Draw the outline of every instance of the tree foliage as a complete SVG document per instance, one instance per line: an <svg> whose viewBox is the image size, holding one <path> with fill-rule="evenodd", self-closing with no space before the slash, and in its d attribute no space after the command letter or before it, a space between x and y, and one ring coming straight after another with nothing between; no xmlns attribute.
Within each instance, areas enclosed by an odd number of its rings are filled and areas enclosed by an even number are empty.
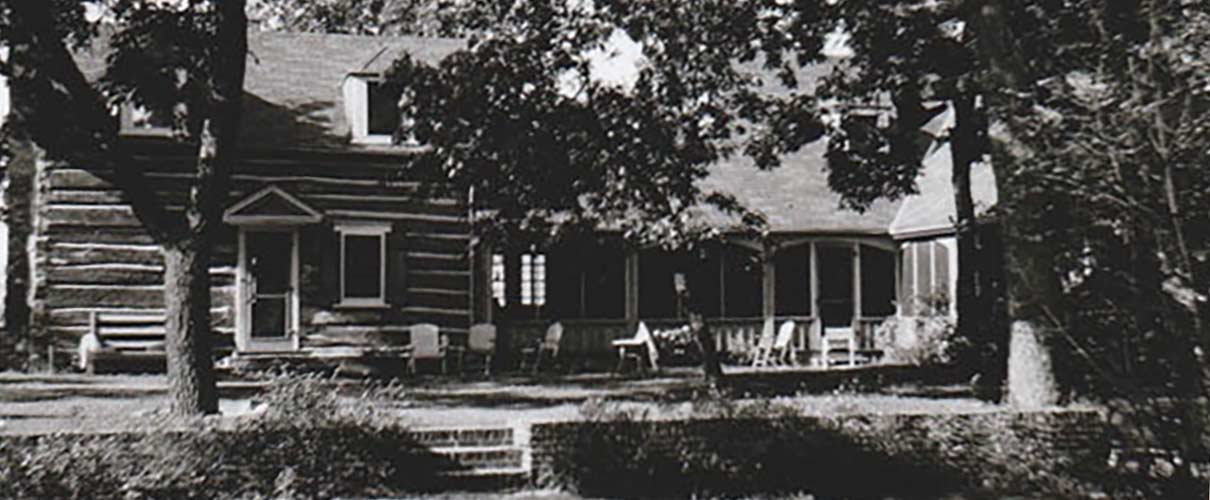
<svg viewBox="0 0 1210 500"><path fill-rule="evenodd" d="M7 139L35 144L49 160L68 162L91 170L121 191L148 233L162 247L165 260L165 295L168 365L175 414L218 411L210 347L210 288L209 261L212 239L226 195L237 140L246 53L246 21L243 1L89 2L62 0L48 3L16 1L0 2L0 34L11 53L3 68L13 92L13 112L5 127ZM188 200L183 212L170 211L122 140L117 111L127 105L139 105L161 113L172 113L179 138L198 149ZM96 41L110 50L103 76L92 82L81 70L72 52ZM101 9L90 17L86 4Z"/></svg>
<svg viewBox="0 0 1210 500"><path fill-rule="evenodd" d="M488 30L498 25L513 2L502 0L467 1L463 0L260 0L250 5L249 16L254 27L265 30L374 35L460 36Z"/></svg>
<svg viewBox="0 0 1210 500"><path fill-rule="evenodd" d="M615 227L632 239L672 246L682 245L710 231L700 223L703 207L729 214L755 228L763 221L726 193L702 190L700 183L713 163L738 153L752 157L764 169L777 165L779 154L820 136L822 129L814 114L814 100L808 93L793 89L781 94L760 92L760 84L793 83L794 65L783 57L789 44L779 28L780 14L740 2L616 2L591 5L562 2L516 3L494 30L472 38L467 49L432 67L404 58L391 71L390 83L406 90L404 114L410 118L399 131L431 146L427 159L441 177L456 187L474 189L476 208L490 209L492 225L513 232L556 234L568 228ZM643 50L638 69L631 82L604 81L594 70L593 53L604 55L619 38L632 40Z"/></svg>

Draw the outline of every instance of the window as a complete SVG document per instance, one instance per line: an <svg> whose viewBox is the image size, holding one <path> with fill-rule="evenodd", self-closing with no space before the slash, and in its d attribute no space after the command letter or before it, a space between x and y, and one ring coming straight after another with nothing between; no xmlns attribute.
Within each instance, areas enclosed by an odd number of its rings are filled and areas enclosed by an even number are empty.
<svg viewBox="0 0 1210 500"><path fill-rule="evenodd" d="M546 301L546 256L542 254L527 254L521 255L521 293L520 304L527 306L544 306Z"/></svg>
<svg viewBox="0 0 1210 500"><path fill-rule="evenodd" d="M386 304L386 237L390 230L389 224L359 224L357 225L338 225L336 229L340 238L340 306L382 306Z"/></svg>
<svg viewBox="0 0 1210 500"><path fill-rule="evenodd" d="M904 243L901 248L901 313L906 316L918 315L947 314L951 309L950 246L951 238L946 241L923 241Z"/></svg>
<svg viewBox="0 0 1210 500"><path fill-rule="evenodd" d="M129 133L170 134L173 128L173 118L169 112L155 112L145 107L128 102L121 106L120 117L123 132Z"/></svg>
<svg viewBox="0 0 1210 500"><path fill-rule="evenodd" d="M507 314L514 319L546 318L551 319L599 319L624 317L625 301L625 256L621 248L592 245L560 246L539 253L535 250L506 257L501 254L494 254L491 259L490 288L493 302L500 307L510 306Z"/></svg>
<svg viewBox="0 0 1210 500"><path fill-rule="evenodd" d="M506 275L505 272L505 260L503 255L499 254L493 254L491 265L491 287L492 297L501 308L507 305Z"/></svg>
<svg viewBox="0 0 1210 500"><path fill-rule="evenodd" d="M400 124L401 115L399 107L400 97L400 92L398 88L384 84L383 82L369 81L367 85L367 96L368 100L367 113L367 135L379 135L392 136Z"/></svg>

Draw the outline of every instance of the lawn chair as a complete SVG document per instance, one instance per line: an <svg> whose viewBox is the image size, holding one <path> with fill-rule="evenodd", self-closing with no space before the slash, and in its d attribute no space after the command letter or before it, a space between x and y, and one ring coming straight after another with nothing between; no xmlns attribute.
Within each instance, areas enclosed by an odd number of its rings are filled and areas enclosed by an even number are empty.
<svg viewBox="0 0 1210 500"><path fill-rule="evenodd" d="M536 346L523 348L522 351L522 369L524 369L524 362L527 357L532 357L532 372L536 374L539 369L543 354L549 352L549 356L552 361L557 358L563 333L563 327L561 323L555 322L548 327L545 336Z"/></svg>
<svg viewBox="0 0 1210 500"><path fill-rule="evenodd" d="M775 342L770 352L769 364L786 365L797 364L796 354L793 344L793 339L796 326L795 322L791 320L787 320L781 326L778 331Z"/></svg>
<svg viewBox="0 0 1210 500"><path fill-rule="evenodd" d="M855 328L850 327L828 327L824 328L824 350L823 357L825 366L831 366L833 357L832 353L836 351L847 352L847 366L856 366L856 360L857 346Z"/></svg>
<svg viewBox="0 0 1210 500"><path fill-rule="evenodd" d="M649 362L653 370L659 370L658 360L659 356L658 349L655 343L654 337L644 322L640 322L635 335L631 338L614 340L611 345L618 351L619 359L616 371L621 372L627 359L634 359L636 366L641 372L644 368L645 362Z"/></svg>
<svg viewBox="0 0 1210 500"><path fill-rule="evenodd" d="M467 345L463 352L479 356L483 361L483 371L485 376L489 376L496 345L497 331L495 326L491 324L482 323L471 326L469 331ZM462 363L460 360L460 368Z"/></svg>
<svg viewBox="0 0 1210 500"><path fill-rule="evenodd" d="M762 366L767 366L774 345L775 339L774 319L770 317L765 319L759 339L753 357L753 367Z"/></svg>
<svg viewBox="0 0 1210 500"><path fill-rule="evenodd" d="M426 323L413 325L410 329L410 343L406 350L409 358L408 365L409 373L417 374L417 360L440 360L442 373L446 373L447 369L446 355L448 350L447 340L440 336L438 326Z"/></svg>

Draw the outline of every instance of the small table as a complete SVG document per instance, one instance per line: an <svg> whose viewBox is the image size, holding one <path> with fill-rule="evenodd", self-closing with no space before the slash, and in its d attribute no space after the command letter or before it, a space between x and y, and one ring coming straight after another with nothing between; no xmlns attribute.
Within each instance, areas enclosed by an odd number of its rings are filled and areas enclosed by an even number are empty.
<svg viewBox="0 0 1210 500"><path fill-rule="evenodd" d="M633 337L615 340L610 344L618 351L619 361L614 371L621 371L628 356L634 356L636 359L636 364L641 372L645 370L645 364L641 361L645 352L649 355L647 345L647 340ZM653 365L656 362L652 360Z"/></svg>

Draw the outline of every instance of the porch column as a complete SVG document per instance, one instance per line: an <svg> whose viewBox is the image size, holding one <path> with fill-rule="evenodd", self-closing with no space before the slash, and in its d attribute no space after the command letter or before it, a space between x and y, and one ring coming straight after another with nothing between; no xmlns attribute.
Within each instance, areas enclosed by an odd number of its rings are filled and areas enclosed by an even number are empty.
<svg viewBox="0 0 1210 500"><path fill-rule="evenodd" d="M897 241L894 245L893 256L894 281L895 291L894 289L895 304L895 316L902 316L903 311L902 306L904 297L902 291L902 273L903 269L902 258L903 258L902 249Z"/></svg>
<svg viewBox="0 0 1210 500"><path fill-rule="evenodd" d="M763 247L762 296L763 300L763 316L766 318L774 317L776 311L775 304L775 299L776 269L774 256L776 251L776 246L772 244L766 243Z"/></svg>
<svg viewBox="0 0 1210 500"><path fill-rule="evenodd" d="M510 248L504 252L505 278L505 299L504 316L508 319L519 319L521 308L521 282L522 278L521 267L521 252L514 248Z"/></svg>
<svg viewBox="0 0 1210 500"><path fill-rule="evenodd" d="M810 296L811 300L810 307L810 313L813 318L819 319L818 303L819 297L819 278L817 252L817 244L812 240L809 244L810 252L809 251L810 282Z"/></svg>
<svg viewBox="0 0 1210 500"><path fill-rule="evenodd" d="M625 295L624 308L624 315L628 325L632 326L631 330L637 327L639 319L639 253L637 249L628 247L625 251L624 280Z"/></svg>
<svg viewBox="0 0 1210 500"><path fill-rule="evenodd" d="M861 289L861 247L860 243L853 243L853 288L854 320L857 321L862 317L862 305L861 300L862 296Z"/></svg>

